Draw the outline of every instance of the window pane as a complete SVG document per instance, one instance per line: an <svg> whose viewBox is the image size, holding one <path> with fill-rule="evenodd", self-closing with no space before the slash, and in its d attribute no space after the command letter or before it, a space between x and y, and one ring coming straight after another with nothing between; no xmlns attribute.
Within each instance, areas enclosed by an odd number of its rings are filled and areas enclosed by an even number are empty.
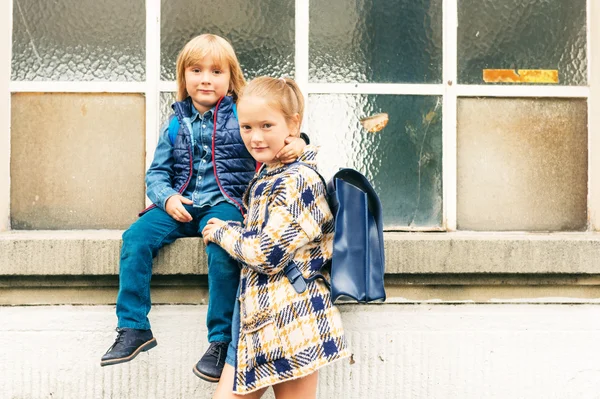
<svg viewBox="0 0 600 399"><path fill-rule="evenodd" d="M256 1L240 0L226 0L214 2L187 0L163 0L161 15L161 80L176 80L175 69L177 55L188 40L202 33L213 33L224 37L232 43L245 76L249 78L264 75L294 77L294 31L294 0L260 0Z"/></svg>
<svg viewBox="0 0 600 399"><path fill-rule="evenodd" d="M145 100L142 94L108 94L18 93L12 95L11 162L11 224L14 229L124 229L137 218L137 213L144 208Z"/></svg>
<svg viewBox="0 0 600 399"><path fill-rule="evenodd" d="M492 1L470 0L460 0L458 16L459 20L458 33L458 77L460 83L483 84L483 69L529 69L558 70L558 79L560 84L569 85L583 85L587 84L586 31L586 0L498 0Z"/></svg>
<svg viewBox="0 0 600 399"><path fill-rule="evenodd" d="M431 227L440 226L442 222L442 97L424 96L365 95L311 95L309 99L308 116L308 131L311 141L321 146L319 164L322 172L329 178L340 167L352 167L362 172L369 178L380 197L384 211L384 223L388 229L398 227ZM375 133L371 133L362 128L358 119L378 113L389 113L389 122L384 129Z"/></svg>
<svg viewBox="0 0 600 399"><path fill-rule="evenodd" d="M463 98L458 101L457 164L458 168L457 205L457 223L460 230L492 230L549 231L585 230L587 220L587 104L585 100L575 99L539 99Z"/></svg>
<svg viewBox="0 0 600 399"><path fill-rule="evenodd" d="M160 95L160 111L159 109L160 114L159 118L160 126L162 127L164 123L168 121L169 116L174 112L171 106L175 101L176 97L176 93L172 92L161 92Z"/></svg>
<svg viewBox="0 0 600 399"><path fill-rule="evenodd" d="M12 80L26 81L39 80L70 81L145 81L145 4L143 0L122 1L118 0L97 1L93 0L68 0L54 1L18 0L13 3L13 33Z"/></svg>
<svg viewBox="0 0 600 399"><path fill-rule="evenodd" d="M375 82L410 83L440 83L442 78L442 0L372 0L358 1L346 0L318 1L312 0L310 6L310 81L335 83L348 82L371 83Z"/></svg>

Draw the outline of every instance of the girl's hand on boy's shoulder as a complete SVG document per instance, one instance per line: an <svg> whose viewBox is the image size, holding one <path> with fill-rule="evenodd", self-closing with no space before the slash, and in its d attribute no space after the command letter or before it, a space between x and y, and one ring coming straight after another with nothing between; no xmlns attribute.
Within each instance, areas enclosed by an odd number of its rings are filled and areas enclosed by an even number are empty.
<svg viewBox="0 0 600 399"><path fill-rule="evenodd" d="M181 195L177 194L170 197L167 201L165 205L165 210L171 217L177 221L182 223L186 223L192 221L192 216L188 213L183 204L192 205L193 203L191 200L186 198Z"/></svg>
<svg viewBox="0 0 600 399"><path fill-rule="evenodd" d="M214 241L213 237L216 230L227 223L222 220L217 218L212 218L208 220L207 224L202 231L202 235L203 239L205 245L208 245L209 242Z"/></svg>
<svg viewBox="0 0 600 399"><path fill-rule="evenodd" d="M285 140L286 145L281 149L277 155L277 157L282 163L287 164L295 161L302 153L306 145L305 141L299 137L288 136Z"/></svg>

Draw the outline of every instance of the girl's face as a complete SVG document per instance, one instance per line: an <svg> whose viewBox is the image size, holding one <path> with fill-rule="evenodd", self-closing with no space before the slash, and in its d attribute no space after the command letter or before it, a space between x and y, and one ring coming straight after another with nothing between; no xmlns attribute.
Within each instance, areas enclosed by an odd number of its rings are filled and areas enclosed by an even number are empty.
<svg viewBox="0 0 600 399"><path fill-rule="evenodd" d="M269 104L264 98L255 96L244 96L238 102L237 106L241 135L246 147L255 160L260 163L269 164L278 162L276 155L285 145L285 140L289 135L297 136L299 131L299 115L295 114L295 119L288 125L281 111L273 108Z"/></svg>
<svg viewBox="0 0 600 399"><path fill-rule="evenodd" d="M201 114L209 110L216 105L219 99L227 94L230 88L230 70L226 65L218 66L214 64L212 56L207 56L195 65L190 66L185 69L185 77L186 89L195 107Z"/></svg>

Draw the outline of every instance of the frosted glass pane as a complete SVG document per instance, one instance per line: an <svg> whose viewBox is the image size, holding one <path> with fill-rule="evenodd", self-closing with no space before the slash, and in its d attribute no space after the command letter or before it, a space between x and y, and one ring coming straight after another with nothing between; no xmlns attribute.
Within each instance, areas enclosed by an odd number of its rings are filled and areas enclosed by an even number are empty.
<svg viewBox="0 0 600 399"><path fill-rule="evenodd" d="M110 94L16 93L12 95L11 156L11 224L14 229L125 229L136 219L138 212L144 208L145 188L144 184L145 160L145 97L140 94Z"/></svg>
<svg viewBox="0 0 600 399"><path fill-rule="evenodd" d="M496 0L492 1L470 0L459 0L458 53L458 77L460 83L483 84L482 73L483 69L535 69L558 70L560 84L569 85L585 85L587 81L586 32L586 0Z"/></svg>
<svg viewBox="0 0 600 399"><path fill-rule="evenodd" d="M294 14L294 0L261 0L255 1L243 0L202 1L186 0L163 0L161 15L161 80L175 80L175 68L177 55L188 40L202 33L213 33L224 37L232 43L246 77L250 79L262 75L283 76L294 77Z"/></svg>
<svg viewBox="0 0 600 399"><path fill-rule="evenodd" d="M13 6L13 33L12 80L26 81L41 80L68 81L145 81L145 0L122 1L118 0L63 0L57 1L15 0Z"/></svg>
<svg viewBox="0 0 600 399"><path fill-rule="evenodd" d="M440 83L442 78L442 0L334 0L330 1L312 0L310 4L310 82L347 82Z"/></svg>
<svg viewBox="0 0 600 399"><path fill-rule="evenodd" d="M575 99L541 99L465 98L458 101L457 162L457 228L464 230L485 230L554 231L585 230L587 221L587 171L588 167L587 134L587 100Z"/></svg>
<svg viewBox="0 0 600 399"><path fill-rule="evenodd" d="M160 103L159 107L160 109L159 121L161 128L168 120L169 116L173 113L173 109L171 107L176 98L176 93L172 92L160 92Z"/></svg>
<svg viewBox="0 0 600 399"><path fill-rule="evenodd" d="M307 132L313 142L321 146L318 162L322 172L329 178L340 167L352 167L364 173L372 182L382 201L384 212L384 223L388 229L399 227L439 227L442 221L442 102L440 97L424 96L361 95L311 95L309 99ZM379 113L389 113L389 122L384 129L375 133L366 132L359 122L361 118Z"/></svg>

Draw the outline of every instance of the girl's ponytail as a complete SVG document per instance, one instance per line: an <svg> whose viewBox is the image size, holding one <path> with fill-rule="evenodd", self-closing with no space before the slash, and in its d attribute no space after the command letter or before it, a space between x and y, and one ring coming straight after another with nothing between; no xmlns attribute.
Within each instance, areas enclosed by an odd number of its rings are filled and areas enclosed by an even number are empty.
<svg viewBox="0 0 600 399"><path fill-rule="evenodd" d="M299 114L299 120L301 121L303 120L304 106L304 97L297 83L293 80L289 78L280 78L283 82L285 84L291 88L294 98L295 99L290 99L292 103L295 102L294 108L297 110L294 112Z"/></svg>

